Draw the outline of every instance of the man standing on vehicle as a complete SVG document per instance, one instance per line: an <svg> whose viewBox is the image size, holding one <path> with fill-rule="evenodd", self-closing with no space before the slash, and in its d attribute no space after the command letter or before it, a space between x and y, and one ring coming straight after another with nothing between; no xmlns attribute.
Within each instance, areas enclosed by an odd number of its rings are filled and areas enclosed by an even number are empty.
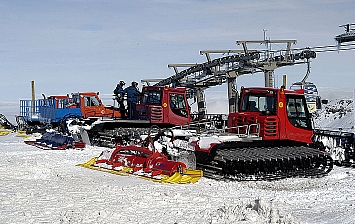
<svg viewBox="0 0 355 224"><path fill-rule="evenodd" d="M121 116L124 120L126 117L126 112L124 104L124 93L123 87L125 84L125 82L121 80L114 90L114 94L116 99L118 103L119 108L121 115Z"/></svg>
<svg viewBox="0 0 355 224"><path fill-rule="evenodd" d="M138 89L138 83L134 81L133 81L131 86L130 86L125 89L124 90L123 95L127 94L128 115L128 117L131 119L137 119L138 117L136 108L137 98L139 97L140 93Z"/></svg>

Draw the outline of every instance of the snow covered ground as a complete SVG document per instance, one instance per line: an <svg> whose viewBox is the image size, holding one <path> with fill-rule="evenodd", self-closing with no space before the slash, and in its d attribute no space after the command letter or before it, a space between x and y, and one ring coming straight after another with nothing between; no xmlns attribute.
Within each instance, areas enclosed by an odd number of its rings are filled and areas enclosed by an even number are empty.
<svg viewBox="0 0 355 224"><path fill-rule="evenodd" d="M75 165L87 161L94 156L98 156L102 149L97 147L88 147L83 150L49 151L39 149L25 144L21 138L12 134L0 137L0 149L1 153L0 162L0 223L354 223L355 217L355 169L351 168L336 167L327 177L313 179L301 178L286 179L272 182L229 182L219 181L203 178L195 184L181 185L161 184L131 176L120 176L83 168Z"/></svg>
<svg viewBox="0 0 355 224"><path fill-rule="evenodd" d="M83 150L49 151L39 149L25 144L21 138L12 134L0 137L0 223L316 223L354 223L355 217L355 168L335 167L328 176L320 178L299 178L287 179L271 182L260 181L256 182L229 182L219 181L203 178L195 184L181 185L161 184L130 176L120 176L83 168L75 165L79 163L83 163L100 154L103 148L95 147L87 147ZM328 96L322 95L323 99L329 99L329 103L316 115L315 126L336 130L341 129L349 131L354 130L354 114L352 94L351 89L346 97L333 91L326 91L333 93Z"/></svg>

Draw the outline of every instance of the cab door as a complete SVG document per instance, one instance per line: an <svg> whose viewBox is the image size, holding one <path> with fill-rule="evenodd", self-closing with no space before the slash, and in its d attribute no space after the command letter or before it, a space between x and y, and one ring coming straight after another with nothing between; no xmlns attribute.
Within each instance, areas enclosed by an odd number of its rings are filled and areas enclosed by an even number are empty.
<svg viewBox="0 0 355 224"><path fill-rule="evenodd" d="M96 96L98 95L81 95L81 101L82 109L81 107L82 113L84 118L91 117L101 117L105 115L105 110L104 106L101 102L101 100Z"/></svg>
<svg viewBox="0 0 355 224"><path fill-rule="evenodd" d="M287 139L297 141L299 142L312 143L312 137L313 133L312 129L312 125L309 111L308 110L306 101L304 97L299 95L294 95L290 94L286 96L286 128L285 126Z"/></svg>
<svg viewBox="0 0 355 224"><path fill-rule="evenodd" d="M182 125L186 124L190 122L190 112L185 94L180 92L169 92L167 95L166 110L168 122L172 124L178 125Z"/></svg>

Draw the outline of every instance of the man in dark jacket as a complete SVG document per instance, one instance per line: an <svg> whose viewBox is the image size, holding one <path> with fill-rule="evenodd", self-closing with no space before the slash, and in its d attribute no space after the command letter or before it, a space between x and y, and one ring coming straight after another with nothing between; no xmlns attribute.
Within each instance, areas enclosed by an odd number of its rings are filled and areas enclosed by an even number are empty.
<svg viewBox="0 0 355 224"><path fill-rule="evenodd" d="M131 119L137 119L138 117L136 108L137 98L139 97L140 93L138 89L138 83L133 81L131 86L127 87L123 92L123 95L127 94L128 115L128 117Z"/></svg>
<svg viewBox="0 0 355 224"><path fill-rule="evenodd" d="M124 81L120 81L120 82L116 87L114 90L114 94L116 99L117 100L121 115L121 116L124 120L126 117L126 112L124 104L124 93L123 87L125 84L125 82Z"/></svg>

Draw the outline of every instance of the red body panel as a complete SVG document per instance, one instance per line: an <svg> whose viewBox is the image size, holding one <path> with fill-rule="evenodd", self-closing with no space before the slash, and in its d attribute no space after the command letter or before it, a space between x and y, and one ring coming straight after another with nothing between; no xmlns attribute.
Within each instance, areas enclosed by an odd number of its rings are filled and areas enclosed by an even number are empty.
<svg viewBox="0 0 355 224"><path fill-rule="evenodd" d="M81 111L83 115L84 118L93 117L121 117L121 113L117 110L113 110L109 108L106 108L102 103L97 93L93 92L82 92L80 93L79 94L80 104L78 104L78 106L80 105ZM93 105L85 99L91 98L89 97L95 98L98 103L98 105Z"/></svg>
<svg viewBox="0 0 355 224"><path fill-rule="evenodd" d="M155 86L148 86L142 88L142 93L155 91L160 94L160 99L154 102L144 101L144 95L141 102L137 104L137 109L139 116L143 119L149 120L153 124L160 124L181 125L185 125L191 123L190 112L188 107L188 103L186 97L186 88L175 88ZM172 103L171 98L172 95L178 95L183 98L181 102L183 106L179 108L171 108Z"/></svg>
<svg viewBox="0 0 355 224"><path fill-rule="evenodd" d="M260 123L260 136L265 140L290 140L307 143L312 143L312 139L313 131L310 129L308 129L297 127L291 123L287 114L286 106L287 106L286 96L289 94L292 95L302 96L303 94L298 91L273 88L263 88L260 87L256 88L242 88L241 93L241 102L243 102L244 96L249 93L262 95L272 92L276 99L276 114L264 114L259 111L243 111L241 105L239 109L240 112L230 113L228 119L228 125L230 132L237 132L236 128L237 126L255 124ZM257 127L255 126L250 128L252 129Z"/></svg>

